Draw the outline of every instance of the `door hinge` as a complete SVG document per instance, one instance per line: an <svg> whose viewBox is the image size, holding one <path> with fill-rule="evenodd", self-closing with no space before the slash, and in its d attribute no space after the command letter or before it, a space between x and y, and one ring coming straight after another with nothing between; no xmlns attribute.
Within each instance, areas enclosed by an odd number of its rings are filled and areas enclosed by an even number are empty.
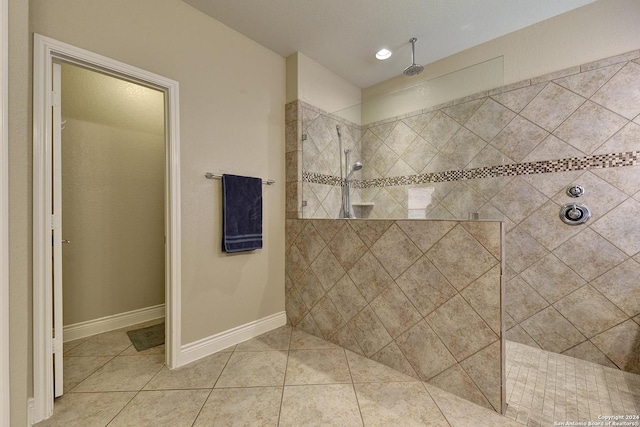
<svg viewBox="0 0 640 427"><path fill-rule="evenodd" d="M53 338L52 341L52 353L55 354L56 354L62 351L62 344L60 339L58 338Z"/></svg>
<svg viewBox="0 0 640 427"><path fill-rule="evenodd" d="M51 215L51 230L54 230L58 228L59 226L59 217L56 215Z"/></svg>
<svg viewBox="0 0 640 427"><path fill-rule="evenodd" d="M59 107L60 105L60 95L59 93L55 91L51 91L51 105L54 107Z"/></svg>

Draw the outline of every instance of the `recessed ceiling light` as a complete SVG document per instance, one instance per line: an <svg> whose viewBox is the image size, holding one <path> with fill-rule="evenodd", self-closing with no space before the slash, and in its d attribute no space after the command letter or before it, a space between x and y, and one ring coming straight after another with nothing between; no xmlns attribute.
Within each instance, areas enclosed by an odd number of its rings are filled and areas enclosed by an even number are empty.
<svg viewBox="0 0 640 427"><path fill-rule="evenodd" d="M385 48L384 48L380 50L375 55L378 60L385 60L391 57L392 53L393 52Z"/></svg>

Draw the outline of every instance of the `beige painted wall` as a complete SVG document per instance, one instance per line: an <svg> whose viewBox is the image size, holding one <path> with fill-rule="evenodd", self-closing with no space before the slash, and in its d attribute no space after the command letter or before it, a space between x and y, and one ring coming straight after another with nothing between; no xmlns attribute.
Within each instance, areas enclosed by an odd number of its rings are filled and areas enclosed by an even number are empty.
<svg viewBox="0 0 640 427"><path fill-rule="evenodd" d="M63 245L64 326L153 306L164 303L165 284L164 245L164 95L158 91L68 64L62 64L62 115L66 122L62 135L62 161L63 237L72 243Z"/></svg>
<svg viewBox="0 0 640 427"><path fill-rule="evenodd" d="M287 103L299 99L310 104L329 112L337 112L361 103L361 90L357 87L300 52L287 57Z"/></svg>
<svg viewBox="0 0 640 427"><path fill-rule="evenodd" d="M91 0L82 2L81 6L73 0L57 0L44 2L32 2L31 19L32 31L69 43L179 81L180 85L182 225L182 339L183 345L284 310L284 140L285 60L281 57L178 0L103 1ZM203 178L206 171L236 173L275 179L278 185L264 189L264 249L254 253L231 256L221 253L221 201L220 182Z"/></svg>
<svg viewBox="0 0 640 427"><path fill-rule="evenodd" d="M450 73L499 56L504 56L504 83L508 84L585 63L631 51L637 49L640 36L640 3L636 0L600 0L590 4L523 29L506 35L425 66L425 71L418 77L413 79L400 76L363 90L362 96L363 101Z"/></svg>
<svg viewBox="0 0 640 427"><path fill-rule="evenodd" d="M9 130L9 200L10 300L10 358L11 426L27 426L27 397L32 395L31 376L31 327L30 323L31 285L31 137L30 126L31 122L30 95L31 91L30 74L30 39L28 30L29 18L29 10L28 3L20 0L9 0Z"/></svg>
<svg viewBox="0 0 640 427"><path fill-rule="evenodd" d="M33 1L10 0L10 130L10 247L11 395L12 425L22 426L27 424L27 399L31 394L31 202L32 192L30 74L31 30L180 81L182 197L182 344L188 343L284 310L284 146L285 62L283 58L177 0L101 1L91 0L80 3L71 0ZM265 190L264 225L265 248L261 251L247 255L226 256L220 252L220 183L203 178L206 171L239 173L276 179L277 184Z"/></svg>

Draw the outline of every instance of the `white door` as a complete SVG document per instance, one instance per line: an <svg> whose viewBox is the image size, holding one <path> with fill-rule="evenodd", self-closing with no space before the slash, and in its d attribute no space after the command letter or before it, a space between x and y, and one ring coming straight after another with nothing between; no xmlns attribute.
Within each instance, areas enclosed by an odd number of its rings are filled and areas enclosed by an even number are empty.
<svg viewBox="0 0 640 427"><path fill-rule="evenodd" d="M54 396L59 398L63 393L63 352L62 275L62 204L61 141L62 126L61 105L61 65L53 62L53 98L52 107L53 111L52 132L52 211L53 277L53 327L52 346L54 366Z"/></svg>

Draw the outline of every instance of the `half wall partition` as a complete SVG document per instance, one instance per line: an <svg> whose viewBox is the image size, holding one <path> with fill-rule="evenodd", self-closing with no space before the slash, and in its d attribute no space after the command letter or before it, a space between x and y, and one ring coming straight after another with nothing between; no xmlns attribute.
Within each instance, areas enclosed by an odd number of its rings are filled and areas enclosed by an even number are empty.
<svg viewBox="0 0 640 427"><path fill-rule="evenodd" d="M503 224L496 220L469 221L468 212L478 211L471 186L458 187L459 174L488 144L461 124L476 113L474 131L481 132L486 115L501 114L492 102L486 104L489 88L502 86L502 57L491 61L336 112L329 113L299 100L286 105L287 153L287 220L286 307L289 324L498 412L505 412L503 304ZM343 191L351 170L351 208L358 219L340 220L344 212ZM488 166L502 165L502 156L487 147L484 157ZM362 168L353 167L357 161L362 163Z"/></svg>

